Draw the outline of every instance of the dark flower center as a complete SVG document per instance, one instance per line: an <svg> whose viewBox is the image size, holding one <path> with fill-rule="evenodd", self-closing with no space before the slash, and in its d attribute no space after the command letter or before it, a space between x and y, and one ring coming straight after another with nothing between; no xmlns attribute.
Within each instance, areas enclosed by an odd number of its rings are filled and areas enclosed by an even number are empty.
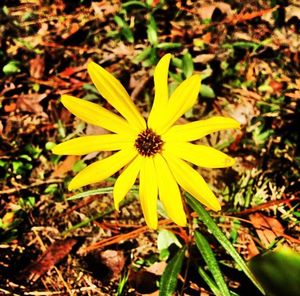
<svg viewBox="0 0 300 296"><path fill-rule="evenodd" d="M152 156L157 153L161 152L163 144L163 141L162 141L160 136L156 134L150 129L146 129L146 130L140 133L137 138L135 142L135 146L140 155L148 157Z"/></svg>

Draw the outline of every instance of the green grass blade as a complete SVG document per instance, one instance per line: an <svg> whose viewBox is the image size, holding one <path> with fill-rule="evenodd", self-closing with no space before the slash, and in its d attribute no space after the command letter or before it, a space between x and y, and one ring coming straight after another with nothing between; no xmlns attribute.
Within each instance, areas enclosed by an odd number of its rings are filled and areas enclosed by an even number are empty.
<svg viewBox="0 0 300 296"><path fill-rule="evenodd" d="M186 248L184 247L179 250L176 254L170 261L165 269L160 281L160 287L159 296L170 296L174 295L177 283L177 278L182 266L183 261Z"/></svg>
<svg viewBox="0 0 300 296"><path fill-rule="evenodd" d="M73 231L77 229L87 225L96 220L99 220L112 213L115 211L115 207L113 206L109 206L104 212L100 212L95 215L84 220L69 228L62 233L63 236L68 234L68 233ZM133 201L136 197L137 196L133 195L129 197L120 202L120 207L127 205Z"/></svg>
<svg viewBox="0 0 300 296"><path fill-rule="evenodd" d="M74 200L90 196L100 194L98 195L103 194L112 193L113 191L113 187L106 187L104 188L100 188L86 191L82 192L79 193L72 196L66 199L69 200L67 201ZM132 188L131 191L136 191L137 189L136 185L135 187Z"/></svg>
<svg viewBox="0 0 300 296"><path fill-rule="evenodd" d="M256 286L260 290L263 295L266 295L263 289L259 283L254 277L254 276L242 258L235 249L227 238L207 212L201 204L194 198L190 194L186 193L187 200L189 204L193 209L199 216L199 217L223 247L234 260L236 263Z"/></svg>
<svg viewBox="0 0 300 296"><path fill-rule="evenodd" d="M204 270L202 267L198 267L198 272L199 274L203 279L209 287L214 294L216 296L222 296L222 295L216 284Z"/></svg>
<svg viewBox="0 0 300 296"><path fill-rule="evenodd" d="M224 279L216 259L212 250L209 244L205 238L201 233L197 232L195 232L195 238L197 247L199 250L209 269L212 274L221 294L217 294L219 295L226 296L230 296L230 293Z"/></svg>
<svg viewBox="0 0 300 296"><path fill-rule="evenodd" d="M66 199L69 200L67 201L74 200L90 196L100 194L112 193L113 191L113 187L104 187L106 188L102 188L90 190L82 192L81 192L72 196Z"/></svg>

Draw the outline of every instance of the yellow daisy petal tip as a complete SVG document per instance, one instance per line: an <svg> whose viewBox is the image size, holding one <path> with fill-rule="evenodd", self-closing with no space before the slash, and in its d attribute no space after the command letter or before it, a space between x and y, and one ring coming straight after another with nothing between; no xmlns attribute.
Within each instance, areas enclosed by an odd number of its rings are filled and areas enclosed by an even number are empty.
<svg viewBox="0 0 300 296"><path fill-rule="evenodd" d="M82 186L77 186L76 181L74 183L74 179L77 177L75 176L70 182L68 185L68 190L71 191L72 191L81 187Z"/></svg>
<svg viewBox="0 0 300 296"><path fill-rule="evenodd" d="M51 151L53 154L60 155L67 155L67 152L66 154L64 149L61 149L61 145L62 143L60 144L56 144L53 148L52 146Z"/></svg>
<svg viewBox="0 0 300 296"><path fill-rule="evenodd" d="M59 145L55 145L55 146L51 148L51 152L54 154L59 154L57 153L58 151L57 146Z"/></svg>
<svg viewBox="0 0 300 296"><path fill-rule="evenodd" d="M236 126L233 128L241 128L241 123L238 121L234 119L233 119L235 122Z"/></svg>
<svg viewBox="0 0 300 296"><path fill-rule="evenodd" d="M220 211L221 210L221 206L220 203L218 203L213 206L211 206L211 210L215 211L216 212Z"/></svg>
<svg viewBox="0 0 300 296"><path fill-rule="evenodd" d="M148 222L146 221L147 226L151 229L154 230L156 230L158 227L158 223L157 222L153 222L152 220L152 222Z"/></svg>
<svg viewBox="0 0 300 296"><path fill-rule="evenodd" d="M227 167L233 166L235 164L236 160L234 158L228 157L223 161L225 162L224 166Z"/></svg>
<svg viewBox="0 0 300 296"><path fill-rule="evenodd" d="M114 198L114 204L115 210L119 212L120 211L119 207L119 203L121 203Z"/></svg>
<svg viewBox="0 0 300 296"><path fill-rule="evenodd" d="M181 219L177 221L174 221L177 225L182 227L186 227L187 223L186 217L181 217Z"/></svg>

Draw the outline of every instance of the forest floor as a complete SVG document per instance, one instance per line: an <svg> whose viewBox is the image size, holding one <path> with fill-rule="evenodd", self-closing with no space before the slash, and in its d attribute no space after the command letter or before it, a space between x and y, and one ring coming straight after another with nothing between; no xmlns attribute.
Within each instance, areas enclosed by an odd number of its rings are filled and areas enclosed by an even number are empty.
<svg viewBox="0 0 300 296"><path fill-rule="evenodd" d="M62 94L70 94L107 106L94 87L87 73L86 64L93 59L121 81L144 116L150 111L153 95L153 70L160 57L169 52L173 55L169 80L172 89L193 72L203 73L204 77L198 103L185 115L184 120L191 121L218 115L233 117L241 123L241 130L215 133L205 139L206 143L223 151L236 159L235 165L229 169L201 170L201 174L210 185L222 203L222 212L210 213L231 242L246 261L258 254L282 244L300 252L299 226L300 158L300 6L298 1L279 0L269 1L248 0L224 1L121 1L4 0L0 12L0 264L0 295L158 295L157 282L166 265L165 257L157 245L159 231L149 230L145 224L136 194L133 190L119 213L114 210L112 193L92 195L76 200L68 199L76 193L67 190L67 185L73 176L100 155L94 153L84 157L52 155L50 148L56 143L84 134L104 134L104 130L82 122L69 113L58 100ZM238 271L229 267L229 258L225 251L215 245L214 250L231 289L240 295L260 295ZM183 270L179 279L178 295L210 295L209 289L190 264L188 278ZM189 234L186 230L161 217L160 226L173 232L182 244ZM113 186L115 178L87 188L91 189Z"/></svg>

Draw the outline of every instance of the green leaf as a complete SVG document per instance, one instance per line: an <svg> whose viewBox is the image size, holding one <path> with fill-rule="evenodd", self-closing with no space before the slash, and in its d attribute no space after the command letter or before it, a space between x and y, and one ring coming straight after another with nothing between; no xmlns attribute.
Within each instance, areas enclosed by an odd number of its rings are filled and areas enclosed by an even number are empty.
<svg viewBox="0 0 300 296"><path fill-rule="evenodd" d="M79 193L74 195L67 199L68 201L70 200L74 200L86 197L93 195L102 194L112 193L113 191L113 187L104 187L106 188L102 188L90 190L82 192ZM136 191L139 189L135 186L130 190L132 191Z"/></svg>
<svg viewBox="0 0 300 296"><path fill-rule="evenodd" d="M50 184L44 191L45 194L54 194L58 189L58 184Z"/></svg>
<svg viewBox="0 0 300 296"><path fill-rule="evenodd" d="M121 33L128 42L133 43L134 41L134 37L132 32L130 28L128 27L130 26L127 26L121 29Z"/></svg>
<svg viewBox="0 0 300 296"><path fill-rule="evenodd" d="M115 21L120 28L121 28L120 33L128 42L133 43L134 41L134 37L132 32L130 28L126 22L127 21L123 20L120 16L115 15L114 18Z"/></svg>
<svg viewBox="0 0 300 296"><path fill-rule="evenodd" d="M123 9L130 8L128 7L133 8L130 6L139 6L143 8L147 8L148 7L147 4L140 1L133 0L135 1L129 1L121 4Z"/></svg>
<svg viewBox="0 0 300 296"><path fill-rule="evenodd" d="M156 22L153 16L151 14L149 22L147 26L147 33L148 39L151 44L155 46L158 42L157 27Z"/></svg>
<svg viewBox="0 0 300 296"><path fill-rule="evenodd" d="M161 229L158 234L157 243L158 248L159 252L160 252L165 249L168 249L170 245L174 244L181 248L182 246L178 239L174 233L170 231L165 229Z"/></svg>
<svg viewBox="0 0 300 296"><path fill-rule="evenodd" d="M206 226L223 247L227 252L234 260L236 263L256 286L260 290L263 295L265 295L265 293L259 282L255 278L246 264L242 258L235 249L227 238L214 221L209 214L199 202L193 197L190 194L186 193L188 203L199 216L201 220Z"/></svg>
<svg viewBox="0 0 300 296"><path fill-rule="evenodd" d="M121 276L120 280L119 280L116 296L121 296L125 294L124 291L124 289L128 280L128 275L129 275L127 271L126 274Z"/></svg>
<svg viewBox="0 0 300 296"><path fill-rule="evenodd" d="M202 234L196 231L195 234L195 238L197 247L206 263L209 269L212 274L215 281L221 293L217 295L227 296L230 296L230 293L226 284L216 259L212 250L209 244L205 238Z"/></svg>
<svg viewBox="0 0 300 296"><path fill-rule="evenodd" d="M148 47L146 48L136 56L135 55L134 61L135 63L139 63L147 58L150 54L152 49L151 47Z"/></svg>
<svg viewBox="0 0 300 296"><path fill-rule="evenodd" d="M180 43L167 42L164 42L157 44L156 48L157 46L157 48L166 50L167 49L175 49L180 47L183 45Z"/></svg>
<svg viewBox="0 0 300 296"><path fill-rule="evenodd" d="M177 285L177 279L178 275L180 272L184 258L186 247L179 249L179 250L176 254L170 261L164 271L160 281L160 287L159 296L173 296Z"/></svg>
<svg viewBox="0 0 300 296"><path fill-rule="evenodd" d="M45 144L45 149L47 150L51 150L56 144L57 143L51 142L50 141Z"/></svg>
<svg viewBox="0 0 300 296"><path fill-rule="evenodd" d="M194 70L194 66L192 57L190 53L185 53L182 60L182 69L185 76L187 78L191 76Z"/></svg>
<svg viewBox="0 0 300 296"><path fill-rule="evenodd" d="M204 270L203 268L199 267L198 268L198 272L199 274L210 288L214 295L218 296L222 296L222 295L216 284Z"/></svg>
<svg viewBox="0 0 300 296"><path fill-rule="evenodd" d="M7 6L5 4L2 9L3 13L8 16L9 14L9 10Z"/></svg>
<svg viewBox="0 0 300 296"><path fill-rule="evenodd" d="M213 90L210 86L203 84L201 84L200 93L202 97L211 98L215 98L215 94Z"/></svg>
<svg viewBox="0 0 300 296"><path fill-rule="evenodd" d="M77 161L76 161L72 168L72 171L75 173L77 173L87 166L86 162L85 164L84 161L80 160L79 160Z"/></svg>
<svg viewBox="0 0 300 296"><path fill-rule="evenodd" d="M122 28L123 27L126 25L126 22L120 17L116 15L115 14L114 19L118 26Z"/></svg>
<svg viewBox="0 0 300 296"><path fill-rule="evenodd" d="M20 62L13 60L9 61L2 69L2 70L5 75L9 75L19 73L21 71L20 68Z"/></svg>
<svg viewBox="0 0 300 296"><path fill-rule="evenodd" d="M300 287L299 274L300 276L300 255L288 249L284 248L275 252L268 252L262 255L257 256L251 259L249 263L249 267L256 277L257 279L268 293L268 295L277 296L292 296L299 295Z"/></svg>

